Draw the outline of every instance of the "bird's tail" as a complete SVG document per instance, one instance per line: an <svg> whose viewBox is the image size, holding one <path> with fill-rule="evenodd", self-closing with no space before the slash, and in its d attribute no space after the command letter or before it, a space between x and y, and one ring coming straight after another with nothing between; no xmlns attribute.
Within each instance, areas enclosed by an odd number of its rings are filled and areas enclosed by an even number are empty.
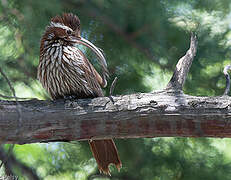
<svg viewBox="0 0 231 180"><path fill-rule="evenodd" d="M112 164L113 164L117 167L118 171L119 171L122 166L122 164L119 157L117 149L113 140L111 139L107 139L105 140L90 140L89 142L92 153L95 158L98 165L99 170L104 173L110 175L109 165Z"/></svg>

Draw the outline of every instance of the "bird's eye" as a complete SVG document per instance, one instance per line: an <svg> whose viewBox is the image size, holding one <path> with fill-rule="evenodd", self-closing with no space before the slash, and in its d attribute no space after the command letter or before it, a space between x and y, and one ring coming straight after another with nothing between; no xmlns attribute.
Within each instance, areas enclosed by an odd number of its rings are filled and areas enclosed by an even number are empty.
<svg viewBox="0 0 231 180"><path fill-rule="evenodd" d="M71 30L70 30L68 30L66 31L69 36L72 32Z"/></svg>

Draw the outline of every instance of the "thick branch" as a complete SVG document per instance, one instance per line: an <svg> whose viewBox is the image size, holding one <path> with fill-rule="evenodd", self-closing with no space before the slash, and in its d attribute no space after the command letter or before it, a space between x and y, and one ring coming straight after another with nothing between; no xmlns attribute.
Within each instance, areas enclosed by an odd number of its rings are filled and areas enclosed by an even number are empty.
<svg viewBox="0 0 231 180"><path fill-rule="evenodd" d="M182 90L183 86L190 68L194 57L196 54L197 42L196 37L193 33L191 36L191 40L190 47L186 54L179 60L176 66L176 68L172 77L166 88L167 89Z"/></svg>
<svg viewBox="0 0 231 180"><path fill-rule="evenodd" d="M84 99L73 101L64 102L60 100L55 102L34 100L20 102L22 111L22 122L21 133L17 134L17 120L18 116L16 103L12 101L0 101L0 138L5 140L7 138L7 143L16 143L20 144L36 142L62 141L81 140L104 138L127 138L150 137L166 136L203 137L231 137L231 110L230 106L231 102L231 98L226 96L224 97L196 97L185 95L179 92L173 91L160 91L158 92L143 94L137 94L113 97L114 104L108 97L103 97L92 99Z"/></svg>

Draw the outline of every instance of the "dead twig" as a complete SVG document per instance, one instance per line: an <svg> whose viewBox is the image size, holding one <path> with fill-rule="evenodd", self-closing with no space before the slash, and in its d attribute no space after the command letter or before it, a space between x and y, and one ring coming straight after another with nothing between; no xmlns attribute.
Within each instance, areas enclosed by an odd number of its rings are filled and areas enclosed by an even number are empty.
<svg viewBox="0 0 231 180"><path fill-rule="evenodd" d="M115 86L117 82L118 78L116 77L115 77L111 85L110 90L109 96L112 96L115 88Z"/></svg>

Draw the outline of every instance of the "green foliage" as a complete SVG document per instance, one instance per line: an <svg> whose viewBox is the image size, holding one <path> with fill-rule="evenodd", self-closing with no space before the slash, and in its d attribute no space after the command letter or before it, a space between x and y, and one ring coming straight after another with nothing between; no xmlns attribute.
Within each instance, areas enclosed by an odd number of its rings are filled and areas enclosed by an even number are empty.
<svg viewBox="0 0 231 180"><path fill-rule="evenodd" d="M189 46L190 32L196 32L199 41L197 54L192 66L184 89L185 93L196 95L206 95L213 96L223 94L225 82L222 72L224 66L230 63L230 40L231 36L230 27L230 10L231 4L229 0L195 0L187 1L177 0L173 1L167 0L157 1L137 0L129 1L95 0L91 1L73 0L60 1L56 0L45 1L23 0L1 0L0 5L0 66L11 80L19 97L30 97L44 99L50 98L36 79L36 74L39 56L39 43L42 34L51 17L64 12L72 12L80 17L82 25L82 35L104 50L108 62L111 75L110 84L116 75L119 79L114 94L125 94L137 92L148 92L165 87L170 78L178 59L184 55ZM231 165L230 140L223 139L160 138L148 139L116 140L123 164L123 168L119 174L112 167L113 175L111 179L155 180L176 179L174 180L209 179L229 179ZM95 162L92 157L87 143L57 143L25 145L21 146L17 145L14 149L14 153L17 159L34 168L39 176L44 179L86 179L98 173ZM11 95L11 92L4 78L0 76L0 94ZM95 62L94 57L91 53L87 52L92 62ZM104 177L100 179L109 179Z"/></svg>

